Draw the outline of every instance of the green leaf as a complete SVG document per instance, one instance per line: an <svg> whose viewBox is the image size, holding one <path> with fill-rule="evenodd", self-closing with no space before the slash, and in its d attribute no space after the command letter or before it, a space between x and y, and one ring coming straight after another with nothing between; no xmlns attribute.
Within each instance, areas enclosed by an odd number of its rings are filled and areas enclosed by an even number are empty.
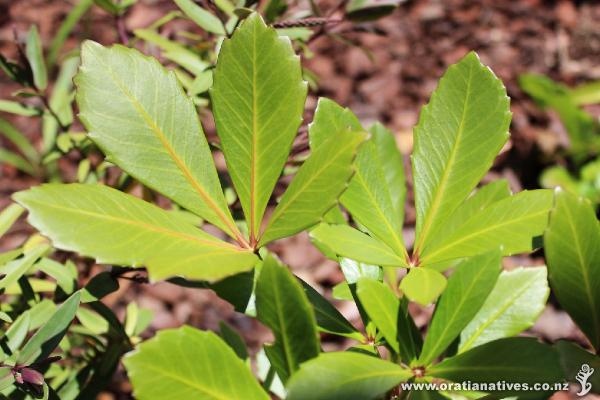
<svg viewBox="0 0 600 400"><path fill-rule="evenodd" d="M8 329L2 339L4 341L6 338L6 347L14 354L18 349L23 344L32 325L31 320L32 319L30 310L21 314Z"/></svg>
<svg viewBox="0 0 600 400"><path fill-rule="evenodd" d="M488 184L482 187L473 193L464 201L439 229L437 235L440 237L445 237L451 234L458 229L468 220L474 215L482 211L491 205L512 195L507 179L499 179Z"/></svg>
<svg viewBox="0 0 600 400"><path fill-rule="evenodd" d="M174 0L177 5L183 12L189 18L200 27L206 31L220 35L225 35L225 30L222 22L213 14L199 6L191 0Z"/></svg>
<svg viewBox="0 0 600 400"><path fill-rule="evenodd" d="M428 365L445 350L467 325L482 307L487 297L494 287L499 275L501 266L501 255L498 250L469 258L462 262L448 280L448 285L436 307L435 313L430 325L419 360L423 365Z"/></svg>
<svg viewBox="0 0 600 400"><path fill-rule="evenodd" d="M373 235L381 240L403 257L408 257L402 238L402 223L404 207L405 189L403 162L392 133L380 124L375 124L370 130L372 138L361 147L355 162L356 172L347 189L340 199L345 208L352 214L355 219L369 230ZM309 139L311 148L317 148L337 132L348 129L357 130L362 129L357 117L347 108L343 108L331 100L320 97L314 118L309 128Z"/></svg>
<svg viewBox="0 0 600 400"><path fill-rule="evenodd" d="M299 367L301 363L319 355L320 347L315 317L313 311L301 285L287 268L279 263L276 259L269 255L264 261L256 287L256 302L257 318L272 330L276 341L265 349L271 363L284 383Z"/></svg>
<svg viewBox="0 0 600 400"><path fill-rule="evenodd" d="M108 271L104 271L92 277L81 291L81 303L92 303L100 300L109 294L113 293L119 289L119 280Z"/></svg>
<svg viewBox="0 0 600 400"><path fill-rule="evenodd" d="M571 151L575 156L576 160L582 161L585 155L598 149L597 141L595 137L600 130L598 121L585 111L579 107L576 101L571 95L569 88L563 85L553 81L545 76L533 74L524 74L519 77L519 83L522 89L533 98L542 108L550 108L558 114L566 129L569 136Z"/></svg>
<svg viewBox="0 0 600 400"><path fill-rule="evenodd" d="M75 267L71 268L67 265L62 264L49 258L42 258L36 265L37 269L55 279L57 283L65 293L71 293L76 289L77 277L77 271Z"/></svg>
<svg viewBox="0 0 600 400"><path fill-rule="evenodd" d="M443 292L446 287L447 281L443 274L433 269L420 267L410 268L408 275L407 275L401 280L400 288L409 299L423 305L428 305L435 301L439 295Z"/></svg>
<svg viewBox="0 0 600 400"><path fill-rule="evenodd" d="M15 145L19 150L27 159L31 163L37 163L39 160L39 155L34 147L24 134L17 130L14 126L4 119L0 118L0 136L3 136Z"/></svg>
<svg viewBox="0 0 600 400"><path fill-rule="evenodd" d="M406 260L398 255L386 245L368 235L346 225L335 225L321 224L311 231L311 236L328 247L337 254L355 260L374 265L406 267Z"/></svg>
<svg viewBox="0 0 600 400"><path fill-rule="evenodd" d="M41 110L36 108L32 108L28 107L16 102L5 100L0 100L0 111L1 111L17 115L25 116L29 117L34 116L38 116L42 114Z"/></svg>
<svg viewBox="0 0 600 400"><path fill-rule="evenodd" d="M549 294L549 290L546 277L547 273L545 267L531 267L529 268L518 268L511 271L503 271L498 279L494 288L479 311L461 333L459 353L463 352L471 348L497 339L516 335L533 325L537 318L543 310Z"/></svg>
<svg viewBox="0 0 600 400"><path fill-rule="evenodd" d="M4 275L0 281L0 290L6 290L16 283L32 266L40 257L48 251L49 247L50 246L42 244L35 247L28 251L26 251L23 257L12 261L0 267L0 274Z"/></svg>
<svg viewBox="0 0 600 400"><path fill-rule="evenodd" d="M558 189L555 196L555 205L551 212L549 225L544 238L550 282L557 299L561 305L565 309L586 335L595 349L600 350L600 229L593 207L585 200L577 197L565 191Z"/></svg>
<svg viewBox="0 0 600 400"><path fill-rule="evenodd" d="M350 109L342 107L332 100L325 98L319 98L313 119L309 126L309 144L311 149L316 149L338 132L350 130L353 131L362 131L363 129L358 119Z"/></svg>
<svg viewBox="0 0 600 400"><path fill-rule="evenodd" d="M346 16L351 20L357 22L373 21L390 14L397 8L398 3L388 0L379 1L375 0L351 0L347 2L346 11Z"/></svg>
<svg viewBox="0 0 600 400"><path fill-rule="evenodd" d="M11 165L17 169L31 175L35 175L35 168L32 164L22 157L10 151L0 148L0 163L5 163Z"/></svg>
<svg viewBox="0 0 600 400"><path fill-rule="evenodd" d="M24 208L17 204L12 204L4 208L0 213L0 237L2 237L12 226L21 215L25 211Z"/></svg>
<svg viewBox="0 0 600 400"><path fill-rule="evenodd" d="M400 226L401 228L404 217L404 212L406 196L406 178L404 168L404 163L402 153L400 152L393 132L378 122L370 127L369 131L371 134L372 140L379 152L379 156L382 166L386 185L388 189L395 215L400 219Z"/></svg>
<svg viewBox="0 0 600 400"><path fill-rule="evenodd" d="M378 398L388 390L411 377L412 372L396 364L363 354L351 352L337 352L335 353L324 353L315 359L303 364L300 370L290 381L288 387L288 400L302 400L306 399L317 400L343 399L348 400L366 400Z"/></svg>
<svg viewBox="0 0 600 400"><path fill-rule="evenodd" d="M53 66L58 58L59 53L69 35L73 30L80 19L90 8L94 2L93 0L79 0L76 5L73 6L62 22L58 30L54 36L48 50L48 65Z"/></svg>
<svg viewBox="0 0 600 400"><path fill-rule="evenodd" d="M205 71L209 64L202 60L199 55L190 50L178 43L165 38L156 31L151 29L136 29L134 32L135 36L161 48L163 51L162 55L166 58L180 65L191 72L195 75L199 75Z"/></svg>
<svg viewBox="0 0 600 400"><path fill-rule="evenodd" d="M301 280L300 281L306 295L314 310L317 324L320 331L351 338L360 341L364 339L363 335L328 301L319 293L307 283Z"/></svg>
<svg viewBox="0 0 600 400"><path fill-rule="evenodd" d="M227 343L240 359L245 360L249 358L249 355L245 344L242 337L225 322L221 321L219 324L220 330L220 335L223 340Z"/></svg>
<svg viewBox="0 0 600 400"><path fill-rule="evenodd" d="M299 59L294 53L288 38L279 38L275 29L267 27L259 15L253 14L246 19L231 38L224 41L219 54L211 95L216 126L230 174L241 203L249 228L251 240L258 238L260 225L270 196L287 159L292 143L302 119L307 89L306 83L302 81L302 73Z"/></svg>
<svg viewBox="0 0 600 400"><path fill-rule="evenodd" d="M272 241L284 237L290 236L318 223L326 212L337 204L337 199L347 186L347 182L354 172L353 161L358 148L366 138L366 134L349 132L336 133L312 153L306 162L302 165L275 209L259 242L260 247Z"/></svg>
<svg viewBox="0 0 600 400"><path fill-rule="evenodd" d="M383 276L382 268L376 265L371 265L363 263L347 258L340 258L339 262L341 269L348 284L353 284L358 282L358 280L364 277L376 280L382 280Z"/></svg>
<svg viewBox="0 0 600 400"><path fill-rule="evenodd" d="M429 369L427 373L433 377L447 379L455 382L492 383L503 381L514 383L528 383L532 388L534 383L549 383L554 384L563 380L562 372L560 366L558 356L552 347L538 342L533 338L509 338L493 341L472 349L467 352L447 359ZM516 395L523 398L534 396L539 398L539 394L533 391L525 393L519 390L512 389L498 390L489 391L503 396Z"/></svg>
<svg viewBox="0 0 600 400"><path fill-rule="evenodd" d="M341 202L351 215L373 235L391 248L398 256L408 259L402 236L402 227L404 200L404 174L401 155L397 149L395 140L391 133L382 126L377 124L371 131L373 138L361 148L355 162L356 172L347 189L340 198Z"/></svg>
<svg viewBox="0 0 600 400"><path fill-rule="evenodd" d="M600 356L591 353L583 349L574 343L562 340L554 345L560 357L560 361L566 378L569 382L577 383L579 382L575 379L585 363L595 371L590 377L588 382L591 384L591 392L599 394L600 392L600 369Z"/></svg>
<svg viewBox="0 0 600 400"><path fill-rule="evenodd" d="M571 98L576 104L581 105L585 105L596 104L600 102L600 81L596 80L591 82L582 84L574 88L569 90L569 94Z"/></svg>
<svg viewBox="0 0 600 400"><path fill-rule="evenodd" d="M109 13L113 15L118 15L120 11L118 6L111 0L93 0L96 5Z"/></svg>
<svg viewBox="0 0 600 400"><path fill-rule="evenodd" d="M264 392L244 362L237 357L233 350L212 332L205 332L186 326L176 329L162 330L153 338L140 344L136 351L126 356L124 363L134 389L134 396L141 400L176 399L191 398L201 400L268 400L269 396Z"/></svg>
<svg viewBox="0 0 600 400"><path fill-rule="evenodd" d="M510 121L509 100L503 85L488 68L480 63L478 56L474 53L470 53L457 64L450 67L441 79L428 105L422 109L419 122L414 131L413 173L415 184L415 199L417 215L415 254L419 254L436 235L436 231L465 199L489 169L494 159L508 138L508 129Z"/></svg>
<svg viewBox="0 0 600 400"><path fill-rule="evenodd" d="M58 307L50 318L27 342L18 354L17 360L17 364L23 365L27 365L44 360L51 354L58 345L68 328L74 318L80 302L80 292L76 292Z"/></svg>
<svg viewBox="0 0 600 400"><path fill-rule="evenodd" d="M70 126L73 121L72 103L74 98L72 93L73 79L79 65L79 57L71 57L63 62L60 72L56 80L49 100L49 104L55 114L54 116L47 112L43 116L42 132L43 138L43 153L47 154L52 151L55 147L60 126Z"/></svg>
<svg viewBox="0 0 600 400"><path fill-rule="evenodd" d="M78 89L76 98L81 112L80 117L89 131L89 135L107 155L109 160L146 185L156 190L240 240L241 236L229 212L219 181L212 157L192 101L184 93L175 75L162 67L156 59L144 56L136 50L118 46L107 48L88 40L82 47L82 66L75 80ZM111 102L106 101L106 92L111 92Z"/></svg>
<svg viewBox="0 0 600 400"><path fill-rule="evenodd" d="M400 353L400 348L398 340L398 321L400 310L400 303L398 299L388 286L376 280L368 278L363 278L358 281L357 288L357 294L362 305L373 322L382 334L386 341L396 354Z"/></svg>
<svg viewBox="0 0 600 400"><path fill-rule="evenodd" d="M11 386L14 382L14 377L12 373L12 368L10 367L0 367L0 391L2 391Z"/></svg>
<svg viewBox="0 0 600 400"><path fill-rule="evenodd" d="M47 86L47 72L43 52L41 40L36 26L32 25L28 33L25 53L32 71L35 88L41 91L45 90Z"/></svg>
<svg viewBox="0 0 600 400"><path fill-rule="evenodd" d="M475 213L450 234L434 238L428 247L423 249L420 259L423 264L431 264L442 261L471 256L501 247L503 255L528 252L535 248L533 238L542 234L547 225L549 211L552 206L552 192L548 190L534 190L530 191L524 191L496 202Z"/></svg>
<svg viewBox="0 0 600 400"><path fill-rule="evenodd" d="M152 280L156 280L174 276L183 276L193 279L215 280L252 268L258 258L250 251L222 241L189 224L186 220L139 199L103 185L73 184L66 185L48 184L15 194L14 199L30 211L29 222L51 239L55 246L65 250L76 251L83 255L96 258L98 263L136 266L146 265Z"/></svg>

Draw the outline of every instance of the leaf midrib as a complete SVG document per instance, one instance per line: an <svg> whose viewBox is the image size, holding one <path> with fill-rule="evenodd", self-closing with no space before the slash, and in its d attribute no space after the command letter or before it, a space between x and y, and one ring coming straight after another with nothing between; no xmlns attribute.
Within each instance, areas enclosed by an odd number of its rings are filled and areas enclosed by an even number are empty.
<svg viewBox="0 0 600 400"><path fill-rule="evenodd" d="M383 310L383 313L379 315L383 315L385 320L392 326L392 329L397 328L397 318L395 322L393 316L394 315L390 315L388 307L384 304L382 296L376 295L372 297L380 308ZM392 337L393 343L386 337L386 339L388 342L394 349L397 353L399 350L399 343L397 337ZM386 335L384 333L384 338ZM381 327L378 328L381 330ZM399 306L399 302L397 305ZM360 299L360 294L359 297Z"/></svg>
<svg viewBox="0 0 600 400"><path fill-rule="evenodd" d="M255 226L256 220L256 199L255 199L257 191L255 187L256 183L257 155L258 116L257 107L258 103L257 94L257 70L256 55L257 25L255 22L253 26L252 57L252 125L251 158L250 191L250 242L253 243L257 241L256 236L259 235Z"/></svg>
<svg viewBox="0 0 600 400"><path fill-rule="evenodd" d="M461 346L458 351L459 354L466 351L470 349L473 344L483 333L487 328L500 318L501 315L505 313L508 308L515 304L516 301L529 289L532 282L531 279L527 281L527 285L523 286L519 292L513 292L513 296L511 297L505 302L503 307L499 308L497 312L493 313L471 336L468 341ZM483 309L484 304L480 310Z"/></svg>
<svg viewBox="0 0 600 400"><path fill-rule="evenodd" d="M458 315L463 314L458 312L461 309L468 297L466 294L470 293L474 288L478 280L484 272L486 272L485 268L479 268L477 274L473 278L470 283L467 290L461 290L462 297L458 305L454 307L451 316L445 321L444 327L437 340L427 355L429 357L423 357L423 354L426 354L425 349L426 349L425 344L420 358L419 356L419 361L426 363L430 363L432 361L431 358L435 358L438 354L435 353L438 349L451 324L455 322Z"/></svg>
<svg viewBox="0 0 600 400"><path fill-rule="evenodd" d="M219 247L242 252L247 251L232 244L225 242L214 241L164 228L139 221L126 219L98 213L46 203L33 201L32 203L37 203L41 206L55 209L71 213L79 214L99 219L103 219L128 225L140 227L151 231L182 239L189 241L201 243L201 244L215 247Z"/></svg>
<svg viewBox="0 0 600 400"><path fill-rule="evenodd" d="M588 272L585 266L585 261L583 257L583 253L577 230L573 222L571 210L567 207L564 207L568 215L567 222L572 233L574 240L579 265L585 285L585 292L590 304L593 323L596 334L600 333L600 324L599 317L596 312L596 302L593 296ZM597 342L598 338L591 338L593 339Z"/></svg>
<svg viewBox="0 0 600 400"><path fill-rule="evenodd" d="M231 231L231 232L242 245L245 241L236 226L230 220L194 177L189 169L177 154L172 146L169 142L165 134L148 113L143 106L129 91L125 85L115 73L111 66L103 62L105 68L117 86L125 96L131 103L147 125L159 140L169 155L173 160L186 179L215 214Z"/></svg>
<svg viewBox="0 0 600 400"><path fill-rule="evenodd" d="M272 286L275 299L275 304L277 319L277 323L279 327L281 334L281 338L283 342L283 348L287 366L290 377L296 369L296 361L294 356L291 352L291 346L289 342L289 338L287 332L286 319L282 313L283 311L283 306L280 307L281 303L281 299L279 291L280 286L275 282L273 282Z"/></svg>
<svg viewBox="0 0 600 400"><path fill-rule="evenodd" d="M429 260L438 254L451 247L453 247L470 239L475 236L480 235L492 230L501 228L504 226L530 219L536 218L541 215L549 213L547 209L536 213L530 213L520 217L504 221L500 223L486 226L485 228L476 230L466 235L461 236L458 240L451 242L446 241L447 244L443 245L433 252L427 254L423 257L423 261ZM482 210L471 218L461 227L456 230L450 237L451 238L470 221L473 220L481 215Z"/></svg>
<svg viewBox="0 0 600 400"><path fill-rule="evenodd" d="M365 192L368 196L372 203L376 205L373 207L377 213L384 222L384 224L389 233L393 236L397 247L391 249L400 257L404 257L408 262L408 255L405 248L404 244L399 236L397 231L392 227L389 220L379 207L377 202L372 192L368 188L362 175L358 169L356 175L356 179L358 179Z"/></svg>
<svg viewBox="0 0 600 400"><path fill-rule="evenodd" d="M321 165L321 167L314 173L309 178L302 186L302 187L296 190L296 192L291 195L289 199L286 199L286 203L280 208L276 208L269 222L269 226L265 230L262 236L264 236L264 233L268 232L270 227L272 227L277 219L281 217L284 213L293 203L297 198L304 194L304 190L313 182L320 177L321 171L325 169L335 162L344 155L346 149L351 147L355 144L351 141L348 146L342 148L342 151L338 152L336 156L329 158L327 162ZM257 240L260 242L261 237Z"/></svg>

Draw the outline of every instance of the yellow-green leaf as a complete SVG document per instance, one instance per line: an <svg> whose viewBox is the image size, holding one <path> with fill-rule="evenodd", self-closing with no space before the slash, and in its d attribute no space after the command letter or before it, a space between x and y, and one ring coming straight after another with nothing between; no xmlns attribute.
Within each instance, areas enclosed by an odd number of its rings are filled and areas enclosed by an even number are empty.
<svg viewBox="0 0 600 400"><path fill-rule="evenodd" d="M288 38L279 37L274 29L266 26L259 14L253 14L244 20L231 39L226 39L220 50L211 93L216 126L232 181L239 197L249 228L251 241L256 240L267 203L287 159L292 143L302 119L307 86L303 80L299 58L295 55Z"/></svg>
<svg viewBox="0 0 600 400"><path fill-rule="evenodd" d="M94 257L99 263L147 267L151 278L156 280L176 276L182 276L191 279L215 280L251 269L258 259L252 252L222 241L193 226L185 219L139 199L102 185L72 184L48 184L15 194L15 199L28 210L30 223L51 239L56 247Z"/></svg>
<svg viewBox="0 0 600 400"><path fill-rule="evenodd" d="M494 159L508 138L508 129L510 121L509 101L504 87L487 66L482 65L476 53L470 53L458 63L450 67L441 79L428 105L422 109L419 122L414 131L413 175L415 183L415 198L417 218L415 253L419 254L436 236L436 232L471 192L491 166Z"/></svg>
<svg viewBox="0 0 600 400"><path fill-rule="evenodd" d="M75 81L78 89L76 98L80 109L80 117L89 131L89 135L107 155L108 159L148 186L156 190L235 237L240 238L239 231L235 225L228 209L219 181L211 153L204 135L192 100L185 95L175 75L164 68L156 59L144 56L136 50L120 46L106 48L94 42L86 41L82 48L82 65Z"/></svg>

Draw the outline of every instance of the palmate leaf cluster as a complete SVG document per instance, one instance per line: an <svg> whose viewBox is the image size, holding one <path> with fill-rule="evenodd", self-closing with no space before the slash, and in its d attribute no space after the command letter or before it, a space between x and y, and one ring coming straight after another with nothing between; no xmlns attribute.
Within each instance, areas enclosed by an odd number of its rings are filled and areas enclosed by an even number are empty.
<svg viewBox="0 0 600 400"><path fill-rule="evenodd" d="M152 280L167 279L190 287L210 287L241 311L253 316L272 331L274 340L261 350L264 373L258 382L252 373L249 353L237 334L224 324L220 336L188 327L163 331L139 345L123 360L138 399L268 399L271 393L290 399L375 399L395 394L400 383L410 381L557 383L572 379L581 360L595 366L598 357L571 343L543 344L532 338L515 337L535 323L549 296L548 276L557 298L597 349L599 337L598 222L588 205L565 193L540 190L512 193L504 179L477 187L508 139L509 102L503 85L473 52L447 70L415 127L415 145L412 162L417 221L415 242L410 252L402 232L406 191L402 157L390 132L378 123L366 130L351 111L322 98L307 132L311 152L269 214L268 207L302 120L306 91L299 61L288 41L252 13L221 47L210 93L217 134L240 208L230 208L192 100L184 93L175 74L164 69L155 59L123 46L104 47L89 41L82 48L82 65L75 81L81 115L91 138L113 162L136 179L221 230L220 238L210 234L175 213L103 185L48 184L15 194L14 199L29 211L29 221L59 248L94 258L100 263L147 268ZM339 291L357 304L365 330L356 329L326 298L290 272L265 246L271 242L309 229L315 245L327 256L340 262L346 281ZM532 251L541 245L543 235L549 266L523 267L502 271L502 256ZM424 305L437 304L424 339L408 308L411 301ZM354 346L343 352L321 352L320 332L352 339ZM553 388L527 392L500 387L486 391L497 397L546 398ZM445 398L459 393L415 392L410 397ZM479 398L482 393L460 393L467 398ZM398 269L408 272L398 283Z"/></svg>
<svg viewBox="0 0 600 400"><path fill-rule="evenodd" d="M156 60L121 46L105 48L91 41L83 45L81 69L75 80L81 119L86 123L90 136L107 155L108 159L121 167L129 174L220 229L236 241L235 245L212 236L156 206L101 185L45 185L16 195L15 199L30 209L30 220L40 231L49 235L59 247L79 252L105 263L147 267L152 279L180 276L190 279L216 280L253 268L258 259L254 251L270 241L294 234L318 222L323 214L334 205L352 173L352 161L358 147L366 138L365 133L346 130L336 133L308 158L296 175L263 230L261 226L268 201L286 161L302 116L307 87L302 81L299 60L293 53L288 40L280 37L257 16L248 18L234 39L223 44L220 56L225 61L217 66L212 93L215 122L232 180L244 212L246 233L236 224L226 202L210 150L192 102L183 92L174 74L165 70ZM248 58L241 60L229 57L241 52ZM73 236L72 231L89 228L85 234ZM272 66L264 59L281 61ZM111 96L111 103L105 103L106 96Z"/></svg>

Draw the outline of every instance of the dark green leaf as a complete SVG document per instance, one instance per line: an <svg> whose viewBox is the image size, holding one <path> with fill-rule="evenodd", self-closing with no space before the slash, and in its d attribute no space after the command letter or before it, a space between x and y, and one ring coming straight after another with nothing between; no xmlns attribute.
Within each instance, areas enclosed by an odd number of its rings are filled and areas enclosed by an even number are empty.
<svg viewBox="0 0 600 400"><path fill-rule="evenodd" d="M228 344L240 359L245 360L249 357L247 349L245 344L241 336L226 323L221 321L219 325L220 329L220 335L223 340Z"/></svg>
<svg viewBox="0 0 600 400"><path fill-rule="evenodd" d="M271 329L275 337L275 342L270 346L264 348L274 368L284 383L299 367L301 363L319 355L320 348L316 322L314 313L301 285L288 269L279 263L274 257L269 255L264 261L256 287L256 302L257 318Z"/></svg>
<svg viewBox="0 0 600 400"><path fill-rule="evenodd" d="M318 327L320 331L342 336L345 336L359 341L363 341L363 335L326 299L306 282L300 280L306 295L313 307Z"/></svg>
<svg viewBox="0 0 600 400"><path fill-rule="evenodd" d="M591 392L594 393L600 394L600 356L595 355L583 349L574 343L562 340L555 344L555 347L558 352L563 370L568 381L574 383L579 383L576 378L582 369L584 365L588 365L592 372L587 382L591 385ZM580 385L580 390L582 389Z"/></svg>
<svg viewBox="0 0 600 400"><path fill-rule="evenodd" d="M585 200L577 197L565 191L557 189L555 197L555 205L551 213L549 226L544 238L550 283L559 302L583 331L596 349L600 349L600 230L593 207Z"/></svg>
<svg viewBox="0 0 600 400"><path fill-rule="evenodd" d="M50 318L27 342L18 354L17 363L21 365L27 365L44 360L53 352L65 333L74 318L80 302L80 292L76 292L60 305Z"/></svg>
<svg viewBox="0 0 600 400"><path fill-rule="evenodd" d="M508 338L494 341L474 348L464 353L447 359L427 370L427 374L434 377L446 379L456 382L489 383L495 383L502 381L513 383L528 383L532 388L534 383L549 383L554 384L562 381L563 377L558 356L552 347L538 342L533 338ZM496 393L503 396L516 395L526 397L536 396L540 394L533 391L525 393L520 390L499 388L488 392Z"/></svg>

